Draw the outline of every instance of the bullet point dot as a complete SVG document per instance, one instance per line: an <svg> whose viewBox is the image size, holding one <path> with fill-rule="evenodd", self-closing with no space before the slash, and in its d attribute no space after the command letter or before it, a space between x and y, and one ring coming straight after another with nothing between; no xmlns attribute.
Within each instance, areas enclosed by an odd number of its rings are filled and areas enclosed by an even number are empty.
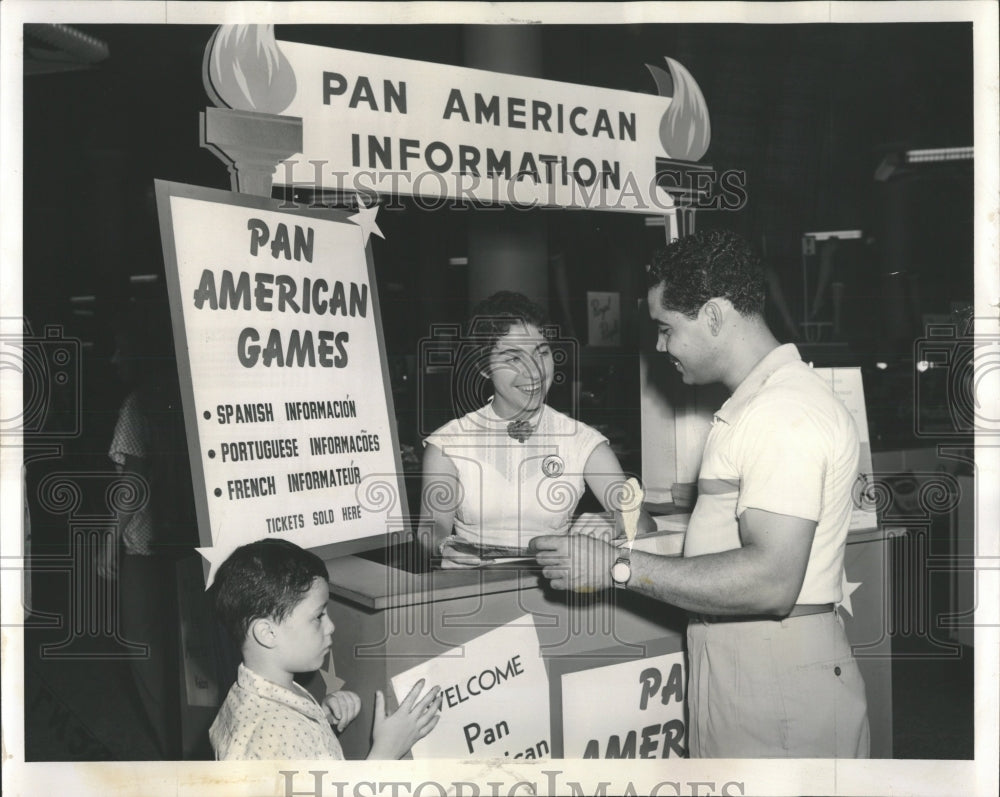
<svg viewBox="0 0 1000 797"><path fill-rule="evenodd" d="M222 494L222 492L220 488L215 488L214 493L216 497L220 497Z"/></svg>
<svg viewBox="0 0 1000 797"><path fill-rule="evenodd" d="M203 413L203 417L207 420L211 418L211 414L208 410Z"/></svg>
<svg viewBox="0 0 1000 797"><path fill-rule="evenodd" d="M208 453L209 458L215 458L216 454L214 450L209 450Z"/></svg>

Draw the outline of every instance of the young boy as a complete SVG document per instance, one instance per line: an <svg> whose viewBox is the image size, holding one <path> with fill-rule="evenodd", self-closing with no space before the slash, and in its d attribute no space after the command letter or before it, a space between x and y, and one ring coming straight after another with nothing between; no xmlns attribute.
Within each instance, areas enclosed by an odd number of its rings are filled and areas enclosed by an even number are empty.
<svg viewBox="0 0 1000 797"><path fill-rule="evenodd" d="M322 706L292 678L295 673L316 671L331 648L334 626L326 611L329 594L327 569L319 556L281 539L266 539L239 547L219 568L212 589L219 618L241 650L243 662L239 665L237 678L210 729L210 740L218 760L247 760L343 759L343 751L330 725L334 721L340 731L360 712L360 697L346 690L327 695ZM396 759L408 752L411 746L434 728L440 715L440 689L436 686L418 701L424 682L417 683L394 714L386 715L382 691L376 692L373 742L368 759Z"/></svg>

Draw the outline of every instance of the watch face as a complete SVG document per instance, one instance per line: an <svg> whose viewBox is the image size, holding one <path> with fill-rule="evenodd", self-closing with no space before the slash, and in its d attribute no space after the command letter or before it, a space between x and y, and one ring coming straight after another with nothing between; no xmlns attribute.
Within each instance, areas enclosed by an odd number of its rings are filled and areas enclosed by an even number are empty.
<svg viewBox="0 0 1000 797"><path fill-rule="evenodd" d="M613 580L618 583L623 584L627 582L631 575L630 563L623 561L617 561L614 565L611 571L611 575Z"/></svg>

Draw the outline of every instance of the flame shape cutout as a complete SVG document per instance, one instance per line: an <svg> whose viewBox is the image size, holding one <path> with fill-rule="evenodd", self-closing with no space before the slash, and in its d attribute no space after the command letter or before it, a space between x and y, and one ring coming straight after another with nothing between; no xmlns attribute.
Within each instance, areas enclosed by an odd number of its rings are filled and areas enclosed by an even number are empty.
<svg viewBox="0 0 1000 797"><path fill-rule="evenodd" d="M279 114L290 104L296 93L297 86L293 68L277 46L273 25L223 25L216 30L206 47L203 65L203 83L210 98L217 107L227 107L234 110Z"/></svg>
<svg viewBox="0 0 1000 797"><path fill-rule="evenodd" d="M660 95L672 97L672 102L661 120L659 130L660 140L667 154L674 159L696 161L703 157L710 143L711 129L707 105L698 84L690 73L676 60L665 56L670 73L661 68L648 65Z"/></svg>

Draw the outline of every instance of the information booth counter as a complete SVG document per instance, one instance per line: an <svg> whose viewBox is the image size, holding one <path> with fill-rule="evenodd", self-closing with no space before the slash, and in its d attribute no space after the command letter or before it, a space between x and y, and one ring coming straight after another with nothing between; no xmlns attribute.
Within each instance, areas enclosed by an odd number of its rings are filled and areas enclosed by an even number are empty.
<svg viewBox="0 0 1000 797"><path fill-rule="evenodd" d="M673 607L620 589L587 596L551 590L536 568L525 566L409 573L356 555L327 561L331 583L330 615L336 625L333 663L337 677L363 696L362 713L340 737L347 758L363 758L369 749L374 690L383 690L392 706L390 679L423 662L440 657L494 629L522 618L532 617L548 679L549 702L536 710L549 714L552 758L566 757L563 684L566 675L601 668L594 683L619 676L611 667L684 651L686 614ZM845 601L839 609L866 682L873 758L892 757L890 641L885 631L887 562L885 540L879 531L853 533L847 547ZM620 730L617 726L601 727L607 716L605 701L613 698L610 683L607 690L589 688L584 694L590 736L606 739ZM683 532L665 532L637 539L637 549L679 556L683 541ZM640 757L676 756L676 748L653 744ZM459 747L450 757L465 758L469 753ZM642 714L636 708L636 728L643 728ZM609 752L602 742L599 758ZM451 684L439 682L443 690Z"/></svg>

